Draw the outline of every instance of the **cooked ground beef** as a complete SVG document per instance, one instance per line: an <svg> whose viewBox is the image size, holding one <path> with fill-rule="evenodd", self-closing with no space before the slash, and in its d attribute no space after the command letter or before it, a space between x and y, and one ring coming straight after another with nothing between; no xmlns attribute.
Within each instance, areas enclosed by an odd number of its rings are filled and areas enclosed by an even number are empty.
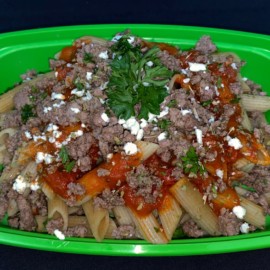
<svg viewBox="0 0 270 270"><path fill-rule="evenodd" d="M234 213L233 213L227 209L223 208L222 208L220 212L220 216L218 218L219 226L220 232L221 230L222 235L229 236L235 235L239 234L240 230L240 227L242 223L242 221L237 218Z"/></svg>
<svg viewBox="0 0 270 270"><path fill-rule="evenodd" d="M135 238L136 234L136 230L135 230L134 226L130 225L122 225L113 230L112 235L113 238L118 239L130 239Z"/></svg>
<svg viewBox="0 0 270 270"><path fill-rule="evenodd" d="M186 221L182 226L182 228L184 232L187 236L196 238L201 237L207 235L207 232L206 232L198 227L198 226L194 221L190 219L191 220Z"/></svg>

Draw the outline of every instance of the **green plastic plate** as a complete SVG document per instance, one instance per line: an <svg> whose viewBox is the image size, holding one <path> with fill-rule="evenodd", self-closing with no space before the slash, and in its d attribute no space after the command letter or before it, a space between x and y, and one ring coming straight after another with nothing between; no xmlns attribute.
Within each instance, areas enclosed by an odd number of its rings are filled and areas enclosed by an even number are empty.
<svg viewBox="0 0 270 270"><path fill-rule="evenodd" d="M210 35L220 50L236 52L247 64L242 70L242 75L251 79L262 85L265 91L270 90L269 68L270 64L270 36L227 30L195 27L160 25L134 25L121 24L117 25L99 25L60 27L13 32L0 35L0 94L21 80L19 76L28 69L35 69L41 72L45 72L49 70L48 60L64 46L70 45L73 40L84 35L91 35L110 39L116 33L129 28L135 34L148 39L160 42L166 42L178 45L183 49L191 48L204 33ZM230 237L223 237L173 240L168 245L153 245L141 240L105 240L99 243L92 239L70 238L64 241L60 241L56 237L44 234L25 232L8 228L4 220L0 225L0 244L4 244L28 248L61 252L101 255L128 256L169 256L209 254L242 251L270 247L270 229L265 231Z"/></svg>

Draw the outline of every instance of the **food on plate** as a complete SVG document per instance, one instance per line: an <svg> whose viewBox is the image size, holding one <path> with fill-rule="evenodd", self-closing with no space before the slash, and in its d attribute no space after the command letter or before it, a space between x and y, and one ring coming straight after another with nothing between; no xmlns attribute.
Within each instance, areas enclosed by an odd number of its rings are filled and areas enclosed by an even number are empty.
<svg viewBox="0 0 270 270"><path fill-rule="evenodd" d="M264 229L266 216L269 212L270 192L270 156L268 150L270 139L270 128L262 113L270 108L269 99L258 85L240 75L240 70L244 63L236 54L229 52L219 52L209 36L202 36L193 48L183 51L174 45L152 42L133 35L128 31L118 34L110 41L90 36L80 37L70 46L64 48L50 60L51 72L39 75L32 69L22 76L24 82L0 97L0 221L6 217L10 226L21 230L42 232L52 234L62 240L66 237L93 237L98 241L108 238L119 239L144 239L152 243L160 244L182 237L225 236L251 232L258 229Z"/></svg>

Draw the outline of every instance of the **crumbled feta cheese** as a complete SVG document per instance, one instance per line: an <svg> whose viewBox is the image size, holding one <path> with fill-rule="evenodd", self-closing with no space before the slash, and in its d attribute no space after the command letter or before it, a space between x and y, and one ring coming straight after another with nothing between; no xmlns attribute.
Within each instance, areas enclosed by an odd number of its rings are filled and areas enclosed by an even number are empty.
<svg viewBox="0 0 270 270"><path fill-rule="evenodd" d="M190 114L193 112L190 110L186 109L182 110L181 108L181 112L184 117L186 114Z"/></svg>
<svg viewBox="0 0 270 270"><path fill-rule="evenodd" d="M72 64L71 63L67 63L66 66L68 67L72 67Z"/></svg>
<svg viewBox="0 0 270 270"><path fill-rule="evenodd" d="M154 63L152 61L148 61L146 64L147 66L152 67Z"/></svg>
<svg viewBox="0 0 270 270"><path fill-rule="evenodd" d="M38 181L37 177L33 182L30 183L30 188L32 191L36 191L41 188L40 187L40 186L38 182Z"/></svg>
<svg viewBox="0 0 270 270"><path fill-rule="evenodd" d="M238 138L232 138L229 136L226 137L226 138L228 142L228 145L232 147L236 150L237 150L243 147L243 146Z"/></svg>
<svg viewBox="0 0 270 270"><path fill-rule="evenodd" d="M144 133L144 130L143 129L139 129L138 134L137 132L136 140L140 141L143 137Z"/></svg>
<svg viewBox="0 0 270 270"><path fill-rule="evenodd" d="M122 38L122 35L118 34L116 35L112 38L113 43L114 42L118 42L117 41Z"/></svg>
<svg viewBox="0 0 270 270"><path fill-rule="evenodd" d="M101 52L98 56L103 59L108 59L108 51L105 51Z"/></svg>
<svg viewBox="0 0 270 270"><path fill-rule="evenodd" d="M211 88L209 86L205 86L205 90L207 91Z"/></svg>
<svg viewBox="0 0 270 270"><path fill-rule="evenodd" d="M160 118L168 114L169 112L169 107L165 106L167 107L164 107L164 108L157 117Z"/></svg>
<svg viewBox="0 0 270 270"><path fill-rule="evenodd" d="M157 121L156 117L158 116L149 112L148 115L148 122L156 121L155 122Z"/></svg>
<svg viewBox="0 0 270 270"><path fill-rule="evenodd" d="M247 77L243 77L242 79L243 81L247 81L249 79Z"/></svg>
<svg viewBox="0 0 270 270"><path fill-rule="evenodd" d="M83 131L81 130L79 130L75 132L75 134L78 138L79 137L83 135Z"/></svg>
<svg viewBox="0 0 270 270"><path fill-rule="evenodd" d="M60 240L65 240L65 236L60 230L56 229L55 231L54 229L54 235Z"/></svg>
<svg viewBox="0 0 270 270"><path fill-rule="evenodd" d="M148 124L146 120L142 118L141 120L140 127L143 128L147 126Z"/></svg>
<svg viewBox="0 0 270 270"><path fill-rule="evenodd" d="M53 137L49 137L49 140L47 140L51 143L55 143L56 139Z"/></svg>
<svg viewBox="0 0 270 270"><path fill-rule="evenodd" d="M101 91L102 90L106 89L109 82L108 80L107 82L103 83L100 87Z"/></svg>
<svg viewBox="0 0 270 270"><path fill-rule="evenodd" d="M56 108L59 108L66 103L64 101L63 102L62 100L61 102L57 104L58 103L53 104L52 106Z"/></svg>
<svg viewBox="0 0 270 270"><path fill-rule="evenodd" d="M235 63L232 63L231 66L233 69L237 69L237 67Z"/></svg>
<svg viewBox="0 0 270 270"><path fill-rule="evenodd" d="M57 130L53 130L53 137L55 138L59 138L62 134L62 132Z"/></svg>
<svg viewBox="0 0 270 270"><path fill-rule="evenodd" d="M26 182L24 177L20 175L15 179L15 181L13 185L13 190L16 190L18 193L23 194L26 188L29 187L29 183Z"/></svg>
<svg viewBox="0 0 270 270"><path fill-rule="evenodd" d="M124 146L124 150L127 156L128 155L133 155L137 153L138 151L137 145L133 143L129 142L127 142Z"/></svg>
<svg viewBox="0 0 270 270"><path fill-rule="evenodd" d="M126 40L131 44L135 41L135 37L133 36L131 36Z"/></svg>
<svg viewBox="0 0 270 270"><path fill-rule="evenodd" d="M57 148L61 148L62 147L62 143L61 143L57 141L55 143L55 147Z"/></svg>
<svg viewBox="0 0 270 270"><path fill-rule="evenodd" d="M217 87L215 85L214 89L216 93L216 96L219 96L220 94Z"/></svg>
<svg viewBox="0 0 270 270"><path fill-rule="evenodd" d="M87 80L91 80L92 78L92 72L87 72L86 74L86 78Z"/></svg>
<svg viewBox="0 0 270 270"><path fill-rule="evenodd" d="M159 134L157 138L159 140L157 141L161 141L165 139L166 139L167 135L167 132L163 132Z"/></svg>
<svg viewBox="0 0 270 270"><path fill-rule="evenodd" d="M47 114L49 111L52 111L52 107L44 107L43 110L43 112Z"/></svg>
<svg viewBox="0 0 270 270"><path fill-rule="evenodd" d="M59 129L59 127L58 126L53 124L54 123L51 123L47 126L46 131L48 132L55 131Z"/></svg>
<svg viewBox="0 0 270 270"><path fill-rule="evenodd" d="M244 233L249 233L250 226L249 225L246 221L245 223L241 224L240 229L241 232Z"/></svg>
<svg viewBox="0 0 270 270"><path fill-rule="evenodd" d="M33 134L33 139L36 143L39 139L46 141L47 139L45 135L38 136L34 135Z"/></svg>
<svg viewBox="0 0 270 270"><path fill-rule="evenodd" d="M112 159L113 157L113 153L109 153L108 155L107 153L107 159Z"/></svg>
<svg viewBox="0 0 270 270"><path fill-rule="evenodd" d="M45 160L44 159L45 156L43 152L37 152L35 160L37 164L41 163Z"/></svg>
<svg viewBox="0 0 270 270"><path fill-rule="evenodd" d="M201 144L202 144L202 130L201 130L197 128L195 128L195 132L197 140L198 143Z"/></svg>
<svg viewBox="0 0 270 270"><path fill-rule="evenodd" d="M143 82L143 85L147 87L147 86L151 85L147 82Z"/></svg>
<svg viewBox="0 0 270 270"><path fill-rule="evenodd" d="M65 98L65 97L63 94L59 93L55 93L54 91L51 95L51 99L54 100L64 100Z"/></svg>
<svg viewBox="0 0 270 270"><path fill-rule="evenodd" d="M88 91L87 91L85 96L82 98L84 101L88 101L92 99L92 96L90 92Z"/></svg>
<svg viewBox="0 0 270 270"><path fill-rule="evenodd" d="M24 133L26 138L31 139L32 139L32 136L30 132L29 131L25 131L25 133Z"/></svg>
<svg viewBox="0 0 270 270"><path fill-rule="evenodd" d="M218 169L216 170L216 174L219 178L223 179L224 172L222 171L224 170Z"/></svg>
<svg viewBox="0 0 270 270"><path fill-rule="evenodd" d="M238 217L236 218L243 219L243 217L244 217L246 213L246 209L243 207L239 205L232 208L234 209L232 209L233 213Z"/></svg>
<svg viewBox="0 0 270 270"><path fill-rule="evenodd" d="M215 120L214 116L211 116L208 121L209 123L213 123Z"/></svg>
<svg viewBox="0 0 270 270"><path fill-rule="evenodd" d="M120 119L119 118L118 123L122 125L126 123L126 120L124 119Z"/></svg>
<svg viewBox="0 0 270 270"><path fill-rule="evenodd" d="M58 76L58 72L56 70L55 75L56 79Z"/></svg>
<svg viewBox="0 0 270 270"><path fill-rule="evenodd" d="M81 97L85 94L85 90L79 90L76 88L72 90L71 93L71 94L75 95L79 97Z"/></svg>
<svg viewBox="0 0 270 270"><path fill-rule="evenodd" d="M111 122L110 121L110 119L106 113L102 113L101 116L102 120L107 123Z"/></svg>
<svg viewBox="0 0 270 270"><path fill-rule="evenodd" d="M49 154L46 153L44 156L44 160L45 164L51 164L53 161L53 156Z"/></svg>
<svg viewBox="0 0 270 270"><path fill-rule="evenodd" d="M201 71L206 71L206 65L201 63L195 63L189 62L188 65L189 63L189 67L190 71L196 72Z"/></svg>
<svg viewBox="0 0 270 270"><path fill-rule="evenodd" d="M80 109L76 108L72 108L74 107L70 108L70 110L76 114L78 114L80 111Z"/></svg>
<svg viewBox="0 0 270 270"><path fill-rule="evenodd" d="M190 80L190 78L186 78L182 81L185 83L188 83Z"/></svg>

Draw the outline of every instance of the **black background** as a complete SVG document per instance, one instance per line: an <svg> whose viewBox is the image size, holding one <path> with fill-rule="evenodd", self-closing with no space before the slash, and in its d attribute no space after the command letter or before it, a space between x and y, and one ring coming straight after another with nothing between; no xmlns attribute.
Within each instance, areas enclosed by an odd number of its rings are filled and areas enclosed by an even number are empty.
<svg viewBox="0 0 270 270"><path fill-rule="evenodd" d="M55 26L109 23L151 23L185 25L202 26L247 31L270 35L270 1L264 0L229 0L225 1L195 0L178 1L172 0L155 1L137 0L123 2L102 0L98 1L62 0L33 1L5 0L0 0L0 33L28 29ZM112 257L66 254L18 248L0 245L0 269L99 269L140 269L144 270L153 269L229 269L270 269L270 249L266 249L254 251L206 256L151 258L117 257Z"/></svg>

